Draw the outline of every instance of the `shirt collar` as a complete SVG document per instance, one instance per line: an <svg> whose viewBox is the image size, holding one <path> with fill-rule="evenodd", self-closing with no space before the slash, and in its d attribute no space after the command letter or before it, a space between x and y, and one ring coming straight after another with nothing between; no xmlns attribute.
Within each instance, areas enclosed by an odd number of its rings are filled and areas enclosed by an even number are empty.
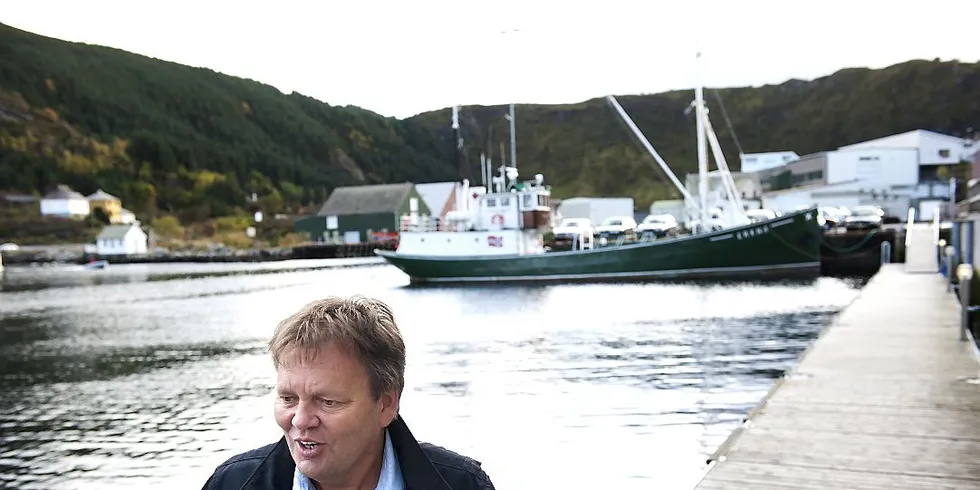
<svg viewBox="0 0 980 490"><path fill-rule="evenodd" d="M405 490L405 486L398 459L393 446L389 432L385 429L385 445L384 445L382 466L378 483L374 490ZM294 470L292 490L315 490L313 483L310 479L301 473L298 468Z"/></svg>

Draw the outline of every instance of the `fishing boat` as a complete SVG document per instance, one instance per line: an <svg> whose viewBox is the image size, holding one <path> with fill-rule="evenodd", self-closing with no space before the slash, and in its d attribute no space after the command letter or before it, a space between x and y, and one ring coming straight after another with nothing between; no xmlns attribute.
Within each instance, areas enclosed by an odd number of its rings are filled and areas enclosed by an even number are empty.
<svg viewBox="0 0 980 490"><path fill-rule="evenodd" d="M456 190L456 208L443 218L410 214L402 216L398 245L396 251L375 250L376 254L408 275L411 283L466 283L608 281L711 278L716 279L796 277L819 277L821 227L814 207L766 220L748 219L704 107L702 87L698 83L692 105L697 123L699 177L699 199L692 197L612 95L606 98L658 163L683 196L687 207L698 217L689 235L630 241L621 238L611 244L601 239L574 243L572 250L552 251L545 245L545 235L552 229L554 213L551 204L551 190L540 173L529 180L521 180L516 164L514 105L510 105L511 165L500 165L498 175L492 176L489 162L482 167L484 186L473 186L464 178ZM723 212L712 216L709 211L707 148L710 144L727 196ZM452 126L458 133L458 107L454 107Z"/></svg>

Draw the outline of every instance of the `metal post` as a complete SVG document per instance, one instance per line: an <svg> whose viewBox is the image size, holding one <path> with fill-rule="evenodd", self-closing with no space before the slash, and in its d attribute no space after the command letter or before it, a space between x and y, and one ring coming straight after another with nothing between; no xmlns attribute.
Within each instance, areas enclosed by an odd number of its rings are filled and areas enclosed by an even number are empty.
<svg viewBox="0 0 980 490"><path fill-rule="evenodd" d="M953 270L952 265L953 245L946 245L944 248L943 260L945 261L946 266L947 288L947 292L952 292L954 288L953 284L956 271Z"/></svg>
<svg viewBox="0 0 980 490"><path fill-rule="evenodd" d="M965 222L966 226L966 230L961 230L961 233L965 233L966 237L966 242L965 249L960 256L961 261L970 264L974 263L974 241L975 223L972 219Z"/></svg>
<svg viewBox="0 0 980 490"><path fill-rule="evenodd" d="M891 263L891 243L887 241L881 241L881 263L882 265Z"/></svg>
<svg viewBox="0 0 980 490"><path fill-rule="evenodd" d="M964 263L957 266L956 273L959 283L959 292L961 312L960 319L960 341L967 341L967 330L970 326L970 317L971 289L972 277L974 273L973 267L971 263Z"/></svg>
<svg viewBox="0 0 980 490"><path fill-rule="evenodd" d="M954 262L962 262L962 249L961 245L962 241L962 236L963 222L957 220L952 222L950 237L950 243L954 248Z"/></svg>

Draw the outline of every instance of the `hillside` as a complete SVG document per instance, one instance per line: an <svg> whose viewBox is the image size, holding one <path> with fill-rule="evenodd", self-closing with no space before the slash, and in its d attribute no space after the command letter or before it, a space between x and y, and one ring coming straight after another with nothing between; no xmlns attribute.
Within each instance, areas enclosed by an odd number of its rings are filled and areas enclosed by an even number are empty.
<svg viewBox="0 0 980 490"><path fill-rule="evenodd" d="M166 62L114 49L59 41L0 24L0 117L0 168L0 190L39 191L61 182L88 193L100 187L121 197L133 211L153 215L157 210L178 213L186 220L233 213L254 191L267 211L322 201L335 185L452 178L457 173L430 132L412 121L400 121L354 107L334 107L296 93L285 95L271 86L202 69Z"/></svg>
<svg viewBox="0 0 980 490"><path fill-rule="evenodd" d="M943 62L915 60L878 70L848 69L809 82L795 80L776 85L705 90L711 120L732 170L738 169L738 151L721 109L728 115L744 153L789 150L802 154L832 149L848 144L920 128L962 136L970 127L980 129L980 63ZM518 105L516 111L518 162L525 176L540 172L555 186L557 195L628 195L636 197L640 207L671 194L672 186L654 161L603 97L572 105ZM694 118L684 112L694 98L693 89L649 95L616 97L623 107L681 180L685 173L696 172L697 161ZM479 152L488 150L486 142L491 127L496 141L509 139L505 107L461 107L461 126L467 139L471 174L479 178ZM438 127L450 119L448 108L410 118L429 127ZM499 144L493 143L494 160L499 162Z"/></svg>
<svg viewBox="0 0 980 490"><path fill-rule="evenodd" d="M296 211L319 204L336 185L454 179L456 175L448 108L397 121L357 107L336 107L296 93L287 94L261 83L106 48L51 39L0 25L0 190L40 193L60 182L87 193L99 187L119 196L146 221L161 213L177 215L184 224L216 216L241 214L248 206L259 206L267 212ZM920 127L957 135L980 124L980 64L913 60L881 70L849 69L812 81L791 81L779 85L706 91L713 122L734 169L738 154L715 96L720 95L744 151L794 150L801 154ZM633 195L640 207L672 193L664 175L603 98L572 105L518 105L518 162L525 176L540 172L555 186L557 198L575 195ZM694 93L688 90L618 99L678 175L695 169L694 121L683 113ZM487 147L488 131L493 128L493 155L499 163L499 142L509 142L503 107L462 107L461 117L471 178L479 180L479 152ZM253 192L260 198L255 205L246 201Z"/></svg>

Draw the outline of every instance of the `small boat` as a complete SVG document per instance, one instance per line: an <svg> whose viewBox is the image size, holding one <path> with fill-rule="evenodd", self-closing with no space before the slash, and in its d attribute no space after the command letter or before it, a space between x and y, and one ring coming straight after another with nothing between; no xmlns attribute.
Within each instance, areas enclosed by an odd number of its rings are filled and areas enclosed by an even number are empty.
<svg viewBox="0 0 980 490"><path fill-rule="evenodd" d="M105 269L110 263L106 260L94 260L84 265L84 269Z"/></svg>

